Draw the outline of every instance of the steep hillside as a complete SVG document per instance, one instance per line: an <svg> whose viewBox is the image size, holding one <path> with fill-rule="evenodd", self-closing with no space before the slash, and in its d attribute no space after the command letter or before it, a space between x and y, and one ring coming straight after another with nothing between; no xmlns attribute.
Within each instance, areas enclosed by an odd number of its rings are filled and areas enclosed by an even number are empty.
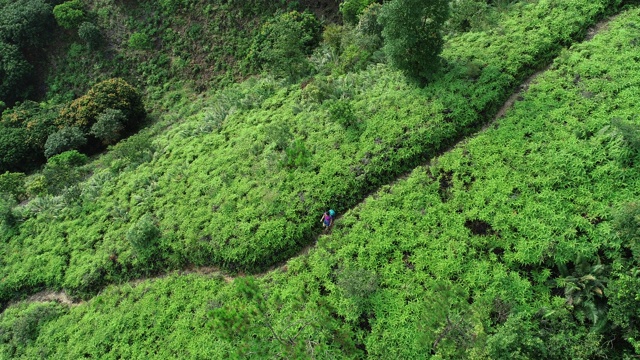
<svg viewBox="0 0 640 360"><path fill-rule="evenodd" d="M46 288L65 290L88 298L107 284L190 265L215 265L230 271L257 272L289 257L311 242L320 230L319 217L329 206L341 212L362 200L368 192L429 158L488 121L515 86L577 38L583 37L587 28L611 9L609 1L604 0L586 3L545 1L515 5L502 15L502 21L489 31L470 32L450 39L442 56L449 64L436 80L421 89L384 65L373 66L365 71L343 75L316 76L313 81L290 85L266 78L247 82L195 99L166 96L166 100L181 113L165 115L170 128L151 138L148 131L118 144L93 169L90 179L59 194L37 197L20 209L23 221L3 233L0 298L5 301ZM162 129L163 119L154 129Z"/></svg>
<svg viewBox="0 0 640 360"><path fill-rule="evenodd" d="M626 358L638 353L636 322L639 318L636 296L638 249L634 241L625 241L640 191L633 126L639 126L635 112L640 86L638 51L640 10L628 10L606 25L592 40L561 51L551 66L496 124L415 170L407 178L379 190L341 218L330 235L322 236L308 255L290 260L285 267L259 278L242 277L229 284L221 276L179 275L134 284L112 285L90 301L70 308L54 303L24 303L9 307L0 318L4 353L8 356L70 358L88 357L201 358L255 357L316 358L418 358L540 358L559 359Z"/></svg>
<svg viewBox="0 0 640 360"><path fill-rule="evenodd" d="M197 0L175 1L148 1L126 2L88 0L82 1L86 19L97 27L100 35L95 46L75 33L77 28L58 34L55 46L48 50L51 65L47 70L48 75L46 96L51 99L72 99L85 91L95 82L120 75L152 96L159 96L170 87L191 89L198 92L239 81L262 70L253 67L248 57L253 40L262 25L279 11L315 9L294 1L269 2L259 1L209 1ZM327 13L333 8L326 6L319 14ZM156 105L152 100L148 105L153 109Z"/></svg>

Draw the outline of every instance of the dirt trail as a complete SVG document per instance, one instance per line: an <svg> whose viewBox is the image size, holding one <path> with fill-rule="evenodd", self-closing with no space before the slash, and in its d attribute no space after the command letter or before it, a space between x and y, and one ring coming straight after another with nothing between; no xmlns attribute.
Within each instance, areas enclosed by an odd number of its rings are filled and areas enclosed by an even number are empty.
<svg viewBox="0 0 640 360"><path fill-rule="evenodd" d="M57 292L45 290L35 294L31 296L26 299L27 302L47 302L56 301L69 306L74 306L79 305L82 301L75 300L67 295L64 291L60 292Z"/></svg>
<svg viewBox="0 0 640 360"><path fill-rule="evenodd" d="M536 72L526 79L522 84L517 87L501 107L492 119L476 132L464 138L447 148L439 152L431 159L424 163L416 166L429 166L432 160L446 153L451 151L462 144L493 126L497 126L498 120L502 118L519 98L523 93L527 91L531 83L541 74L548 70L550 65ZM218 276L222 277L227 283L231 283L236 278L246 276L242 273L232 275L224 272L218 268L209 266L207 267L191 267L181 270L175 270L164 274L132 280L127 282L134 287L143 282L161 279L173 274L183 275L192 274L199 274L213 277ZM85 303L69 296L63 291L59 292L51 291L42 291L31 296L22 301L33 302L43 302L56 301L71 306L75 306ZM325 233L321 233L315 236L314 241L303 248L294 256L270 267L265 271L258 273L252 273L251 276L260 277L264 276L278 269L286 271L288 261L293 258L308 254L311 249L315 247L318 240ZM609 22L617 17L617 14L613 16L602 20L587 30L585 37L582 42L590 40L600 31L607 28ZM407 172L399 175L392 181L388 184L384 184L383 186L393 185L405 179L413 172L414 168ZM351 208L354 209L362 206L370 196L376 193L378 188L368 194L357 204ZM342 214L335 218L336 223L342 218ZM19 301L13 301L8 304L10 305Z"/></svg>
<svg viewBox="0 0 640 360"><path fill-rule="evenodd" d="M180 270L176 270L155 276L135 279L126 283L134 287L146 281L153 281L165 278L171 275L179 275L198 274L213 277L218 276L222 278L228 283L232 282L235 278L223 272L217 267L212 267L205 266L201 267L191 267ZM20 302L52 302L54 301L71 307L80 305L85 303L85 301L70 296L64 291L59 291L45 290L30 296L23 300L18 300L12 301L7 304L7 307Z"/></svg>

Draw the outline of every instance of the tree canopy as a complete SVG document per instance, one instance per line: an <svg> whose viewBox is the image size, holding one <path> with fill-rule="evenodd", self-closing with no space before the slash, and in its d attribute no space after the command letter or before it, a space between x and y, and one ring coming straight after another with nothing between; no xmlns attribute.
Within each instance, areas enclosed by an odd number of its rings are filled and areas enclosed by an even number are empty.
<svg viewBox="0 0 640 360"><path fill-rule="evenodd" d="M30 89L30 78L33 67L25 57L25 53L35 58L35 54L41 52L41 46L45 43L48 33L53 25L52 6L43 0L18 0L0 3L0 100L11 106L15 101L25 99Z"/></svg>
<svg viewBox="0 0 640 360"><path fill-rule="evenodd" d="M449 15L449 5L447 0L393 0L384 4L380 12L379 20L383 27L382 34L384 41L384 50L390 60L391 64L413 78L424 80L430 78L439 65L438 57L442 49L444 43L442 31L443 26Z"/></svg>

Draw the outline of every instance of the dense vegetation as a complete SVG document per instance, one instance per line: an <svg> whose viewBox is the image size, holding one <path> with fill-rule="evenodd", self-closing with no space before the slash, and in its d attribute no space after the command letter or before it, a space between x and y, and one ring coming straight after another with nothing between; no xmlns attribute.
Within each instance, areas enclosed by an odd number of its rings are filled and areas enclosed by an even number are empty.
<svg viewBox="0 0 640 360"><path fill-rule="evenodd" d="M340 7L346 24L321 24L318 9L294 3L167 1L126 4L92 1L45 2L23 0L44 10L60 26L50 35L69 50L48 58L49 64L70 66L66 70L47 74L48 93L42 97L27 86L19 98L5 97L0 125L0 169L16 171L0 174L0 301L0 345L2 357L111 358L343 357L458 358L590 358L638 354L637 260L639 135L634 107L638 99L638 10L628 10L592 41L573 46L598 19L619 9L619 0L502 2L491 5L471 0L452 3L449 22L436 13L420 32L447 35L427 44L435 51L416 55L403 65L395 57L410 30L393 18L408 1L344 1ZM215 266L233 274L262 272L317 240L309 255L290 260L287 265L260 278L241 277L229 285L223 276L181 275L134 284L121 284L133 278L197 266ZM489 122L506 97L529 75L553 61L553 65L495 126L439 157L433 157ZM43 289L64 291L89 301L73 308L55 303L11 303ZM318 238L320 214L330 206L342 214L331 235ZM203 37L226 49L204 49ZM415 167L407 178L389 186L384 185ZM17 45L19 36L3 35L4 43ZM155 124L133 136L147 120ZM230 84L255 72L261 76ZM0 23L0 36L10 29ZM99 158L87 157L107 149ZM229 85L204 91L209 86Z"/></svg>
<svg viewBox="0 0 640 360"><path fill-rule="evenodd" d="M44 55L41 49L50 38L49 31L53 26L52 4L44 0L19 0L15 1L1 0L0 6L0 111L6 105L12 105L16 101L21 100L34 91L33 86L34 65L39 57Z"/></svg>

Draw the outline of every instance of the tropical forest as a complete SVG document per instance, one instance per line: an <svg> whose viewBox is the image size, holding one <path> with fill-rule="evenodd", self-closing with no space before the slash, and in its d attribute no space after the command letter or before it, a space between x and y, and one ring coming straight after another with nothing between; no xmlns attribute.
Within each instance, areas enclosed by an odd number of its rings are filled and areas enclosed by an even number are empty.
<svg viewBox="0 0 640 360"><path fill-rule="evenodd" d="M640 357L640 1L629 0L0 0L0 359L636 359Z"/></svg>

